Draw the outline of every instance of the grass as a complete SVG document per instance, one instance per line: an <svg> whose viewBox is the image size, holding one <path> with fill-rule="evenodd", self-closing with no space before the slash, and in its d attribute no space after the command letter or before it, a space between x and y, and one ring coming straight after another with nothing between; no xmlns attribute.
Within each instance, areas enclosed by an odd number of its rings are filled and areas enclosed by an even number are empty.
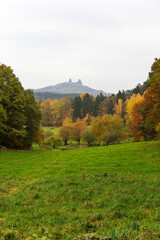
<svg viewBox="0 0 160 240"><path fill-rule="evenodd" d="M52 131L53 133L53 134L57 135L59 132L59 128L57 127L43 127L43 128L45 132L48 131Z"/></svg>
<svg viewBox="0 0 160 240"><path fill-rule="evenodd" d="M62 150L42 151L38 150L32 151L0 152L0 229L11 229L10 233L4 233L0 235L7 236L11 236L13 229L18 231L13 235L20 239L25 239L30 236L30 239L48 239L101 239L84 235L93 233L106 239L133 239L160 239L160 142L143 142L141 143L129 143L109 146L107 147L97 147L63 151ZM10 238L1 238L4 239L12 239Z"/></svg>

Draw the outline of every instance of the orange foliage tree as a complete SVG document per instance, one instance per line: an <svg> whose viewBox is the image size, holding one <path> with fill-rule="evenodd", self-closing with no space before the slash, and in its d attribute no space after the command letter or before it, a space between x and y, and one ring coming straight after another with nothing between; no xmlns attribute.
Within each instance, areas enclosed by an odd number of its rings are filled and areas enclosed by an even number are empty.
<svg viewBox="0 0 160 240"><path fill-rule="evenodd" d="M149 87L145 93L141 97L137 95L136 98L132 96L130 100L128 100L127 106L127 110L128 118L132 135L134 138L134 140L149 140L155 138L158 133L158 128L160 121L160 59L156 58L151 68L152 71L149 75Z"/></svg>
<svg viewBox="0 0 160 240"><path fill-rule="evenodd" d="M73 140L77 141L78 143L79 144L80 144L80 140L81 140L82 133L86 127L86 124L83 120L79 121L81 120L77 121L77 122L73 124L74 131L73 136Z"/></svg>
<svg viewBox="0 0 160 240"><path fill-rule="evenodd" d="M131 123L131 133L133 137L134 141L144 140L144 122L143 117L141 111L143 107L143 99L140 101L135 103L132 110Z"/></svg>

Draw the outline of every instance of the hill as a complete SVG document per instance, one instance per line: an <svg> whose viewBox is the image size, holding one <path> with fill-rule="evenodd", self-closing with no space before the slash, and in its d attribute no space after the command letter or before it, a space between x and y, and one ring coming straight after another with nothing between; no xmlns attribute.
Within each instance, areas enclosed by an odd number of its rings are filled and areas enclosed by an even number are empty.
<svg viewBox="0 0 160 240"><path fill-rule="evenodd" d="M51 100L59 99L67 97L70 98L74 98L80 94L73 94L75 93L71 94L62 94L47 92L34 92L34 96L37 101L42 100L50 99Z"/></svg>
<svg viewBox="0 0 160 240"><path fill-rule="evenodd" d="M83 94L88 93L95 97L99 94L102 93L102 94L107 96L111 94L105 92L101 90L99 90L93 89L87 86L83 85L82 81L80 80L79 80L76 82L72 82L71 78L68 82L66 82L58 84L52 86L48 86L43 88L37 89L34 90L35 93L40 92L46 93L46 92L62 94Z"/></svg>

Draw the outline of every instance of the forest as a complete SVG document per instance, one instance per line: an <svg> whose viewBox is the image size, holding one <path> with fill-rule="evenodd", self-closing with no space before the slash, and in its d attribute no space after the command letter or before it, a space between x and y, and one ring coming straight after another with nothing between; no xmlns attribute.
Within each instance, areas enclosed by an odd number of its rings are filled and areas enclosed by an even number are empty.
<svg viewBox="0 0 160 240"><path fill-rule="evenodd" d="M158 137L160 132L160 59L155 59L148 77L147 81L131 90L119 92L115 95L107 97L100 94L95 98L88 94L83 94L72 99L67 98L52 100L48 99L39 102L42 115L42 120L41 122L42 126L60 127L60 136L66 144L69 139L78 139L79 143L81 138L85 139L84 135L87 134L91 137L93 143L95 139L99 143L106 143L104 144L116 143L124 139L132 137L134 141L145 141L154 139ZM79 131L79 138L76 137L76 131ZM87 126L91 126L88 130Z"/></svg>
<svg viewBox="0 0 160 240"><path fill-rule="evenodd" d="M65 146L70 139L80 143L81 139L89 145L93 142L97 142L97 144L110 144L117 143L124 139L131 138L135 141L145 141L154 139L158 137L160 133L160 59L156 58L151 68L147 81L142 84L137 85L137 87L131 90L119 92L108 97L99 94L96 98L88 94L82 94L73 98L67 97L53 100L49 99L36 101L31 90L24 90L19 80L15 75L10 67L5 66L4 64L0 65L0 145L7 148L30 148L34 142L39 144L44 143L57 142L51 145L55 147L64 142ZM60 128L58 135L52 136L48 133L47 140L43 128L44 126Z"/></svg>

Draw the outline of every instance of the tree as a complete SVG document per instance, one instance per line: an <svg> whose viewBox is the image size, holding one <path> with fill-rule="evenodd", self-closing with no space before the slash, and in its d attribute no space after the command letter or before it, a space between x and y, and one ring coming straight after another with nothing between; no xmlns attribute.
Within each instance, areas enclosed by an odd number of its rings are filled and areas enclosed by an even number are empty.
<svg viewBox="0 0 160 240"><path fill-rule="evenodd" d="M127 110L129 122L129 126L131 130L132 136L133 136L135 141L140 140L149 140L153 139L157 136L158 132L157 131L157 127L160 121L160 59L156 58L151 68L151 72L149 74L149 87L146 92L144 92L143 96L138 95L133 95L127 103Z"/></svg>
<svg viewBox="0 0 160 240"><path fill-rule="evenodd" d="M99 111L99 109L102 103L105 99L105 98L101 92L99 95L97 95L95 100L94 107L93 115L96 116L98 115Z"/></svg>
<svg viewBox="0 0 160 240"><path fill-rule="evenodd" d="M132 114L133 108L135 103L137 103L141 101L142 100L142 96L139 94L135 95L137 94L133 94L130 98L131 99L127 99L126 104L126 116L125 114L126 124L127 126L129 131L131 130L131 126Z"/></svg>
<svg viewBox="0 0 160 240"><path fill-rule="evenodd" d="M77 118L81 119L82 117L82 100L80 96L79 96L75 97L75 98L72 105L73 113L72 111L73 120L74 122Z"/></svg>
<svg viewBox="0 0 160 240"><path fill-rule="evenodd" d="M86 126L85 122L81 120L82 121L77 121L77 122L73 124L74 131L73 136L73 140L77 141L78 143L79 144L80 144L80 140L81 140L82 133L86 127Z"/></svg>
<svg viewBox="0 0 160 240"><path fill-rule="evenodd" d="M21 84L11 68L6 66L7 65L2 64L1 66L0 64L0 85L1 89L0 106L0 112L1 116L0 121L1 122L0 127L0 144L5 146L6 147L23 147L22 140L27 133L24 127L25 125L25 118L24 114L25 102L25 97L24 90Z"/></svg>
<svg viewBox="0 0 160 240"><path fill-rule="evenodd" d="M25 91L26 103L24 112L25 114L26 120L25 125L25 129L27 133L25 138L24 139L24 145L27 147L31 147L32 144L39 129L40 125L41 118L41 114L39 106L36 101L34 97L33 91L29 90L27 90Z"/></svg>
<svg viewBox="0 0 160 240"><path fill-rule="evenodd" d="M126 137L127 139L127 135L125 134L121 131L116 131L112 130L112 131L107 132L109 133L104 134L102 141L107 145L111 144L120 143L120 141L125 139Z"/></svg>
<svg viewBox="0 0 160 240"><path fill-rule="evenodd" d="M38 105L34 99L33 93L24 90L18 78L14 74L12 69L3 64L0 67L0 144L6 147L11 148L22 148L31 146L31 145L40 126L40 120L41 114ZM36 122L36 126L29 125L31 121L33 125L34 119ZM29 136L29 131L30 133L29 127L31 126L32 130L31 136ZM30 138L29 144L25 141ZM35 114L34 110L38 112ZM33 112L30 115L29 112ZM33 111L31 111L31 107L32 109ZM37 118L37 114L39 117Z"/></svg>
<svg viewBox="0 0 160 240"><path fill-rule="evenodd" d="M42 101L40 104L42 116L42 126L53 126L54 118L53 112L54 106L54 101L52 101L49 99Z"/></svg>
<svg viewBox="0 0 160 240"><path fill-rule="evenodd" d="M82 103L82 118L84 118L85 117L87 113L91 115L92 115L93 111L93 97L87 93L87 94L84 95Z"/></svg>
<svg viewBox="0 0 160 240"><path fill-rule="evenodd" d="M70 99L66 97L67 98L52 100L52 101L49 99L42 101L40 105L41 105L42 119L42 126L62 126L63 121L68 117L72 118L71 117L71 103Z"/></svg>
<svg viewBox="0 0 160 240"><path fill-rule="evenodd" d="M144 122L143 117L141 111L143 104L143 99L139 100L141 101L135 103L133 107L131 119L131 133L134 140L135 141L144 140L145 136L144 131Z"/></svg>
<svg viewBox="0 0 160 240"><path fill-rule="evenodd" d="M50 137L46 139L45 144L50 146L54 149L62 145L62 142L60 138L55 136L50 136Z"/></svg>
<svg viewBox="0 0 160 240"><path fill-rule="evenodd" d="M66 117L64 121L63 122L63 126L72 126L73 124L73 122L71 118L70 117Z"/></svg>
<svg viewBox="0 0 160 240"><path fill-rule="evenodd" d="M126 95L123 89L122 93L120 90L117 94L116 97L116 101L118 104L118 100L121 99L122 99L123 102L127 101L126 100Z"/></svg>
<svg viewBox="0 0 160 240"><path fill-rule="evenodd" d="M114 108L114 112L120 117L122 117L123 103L122 98L121 100L119 97L118 102L119 103L115 104Z"/></svg>
<svg viewBox="0 0 160 240"><path fill-rule="evenodd" d="M67 142L72 139L73 134L73 130L74 131L72 126L64 126L60 128L60 136L64 142L65 145L67 145Z"/></svg>
<svg viewBox="0 0 160 240"><path fill-rule="evenodd" d="M152 64L150 76L149 83L149 87L145 94L144 95L144 111L146 112L146 116L148 121L152 121L156 124L158 124L160 121L160 59L156 58L153 64Z"/></svg>
<svg viewBox="0 0 160 240"><path fill-rule="evenodd" d="M87 142L89 147L91 146L91 142L92 144L95 140L94 134L92 130L93 129L87 128L86 128L82 134L82 140L85 142Z"/></svg>
<svg viewBox="0 0 160 240"><path fill-rule="evenodd" d="M40 147L41 143L43 143L45 139L45 137L43 128L40 127L37 132L34 140L35 143L39 144Z"/></svg>
<svg viewBox="0 0 160 240"><path fill-rule="evenodd" d="M155 138L157 134L157 127L160 122L160 59L157 59L157 57L152 65L151 70L151 71L149 75L149 87L147 91L143 94L143 104L139 110L140 111L143 118L143 132L144 140L150 140Z"/></svg>
<svg viewBox="0 0 160 240"><path fill-rule="evenodd" d="M87 113L83 120L87 125L90 125L93 117L92 116L91 114Z"/></svg>
<svg viewBox="0 0 160 240"><path fill-rule="evenodd" d="M111 133L115 133L119 136L123 136L124 134L123 135L124 129L123 131L124 127L123 119L121 118L117 115L113 115L105 114L106 115L96 117L92 120L91 127L93 131L94 135L99 143L104 140L104 135Z"/></svg>
<svg viewBox="0 0 160 240"><path fill-rule="evenodd" d="M116 101L115 96L111 96L106 98L105 99L101 104L99 108L98 115L102 115L101 116L105 114L109 114L113 115L114 111L113 108L114 110L114 106Z"/></svg>

